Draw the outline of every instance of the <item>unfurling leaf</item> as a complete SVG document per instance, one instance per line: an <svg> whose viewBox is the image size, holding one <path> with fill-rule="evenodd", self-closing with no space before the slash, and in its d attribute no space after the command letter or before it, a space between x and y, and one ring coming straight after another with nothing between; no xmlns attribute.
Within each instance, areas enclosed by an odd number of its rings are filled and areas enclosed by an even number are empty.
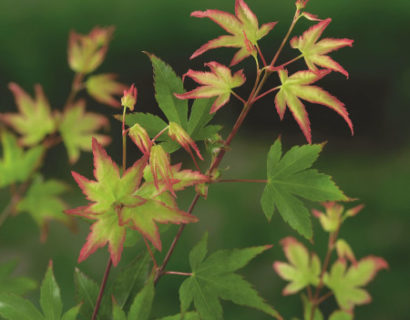
<svg viewBox="0 0 410 320"><path fill-rule="evenodd" d="M45 96L41 85L35 85L35 92L36 96L34 100L19 86L14 83L10 83L9 87L14 96L19 113L11 113L1 114L0 119L9 126L11 127L22 136L20 140L22 144L29 146L33 146L39 143L49 134L53 133L56 129L56 122L51 112L49 103Z"/></svg>
<svg viewBox="0 0 410 320"><path fill-rule="evenodd" d="M108 244L113 264L117 265L120 260L127 227L137 230L152 243L157 249L161 250L160 236L155 222L164 223L176 223L174 224L196 222L197 218L178 209L173 201L166 203L162 199L157 199L158 196L166 197L167 193L138 193L144 169L147 163L147 158L143 157L137 161L120 176L119 169L99 143L93 138L94 169L95 182L73 172L73 176L86 196L91 202L88 206L67 210L68 214L80 215L93 220L97 220L91 227L91 231L84 246L81 251L79 259L80 262L84 260L97 249Z"/></svg>
<svg viewBox="0 0 410 320"><path fill-rule="evenodd" d="M326 38L319 41L318 40L324 30L332 20L329 18L322 21L310 28L302 34L302 36L291 38L290 44L294 49L299 49L302 54L309 69L315 72L318 70L317 66L327 69L333 70L341 73L348 77L348 72L339 64L327 55L328 53L339 49L346 46L352 46L354 40L348 39L340 39Z"/></svg>
<svg viewBox="0 0 410 320"><path fill-rule="evenodd" d="M18 212L28 212L38 225L41 231L41 238L44 242L47 239L48 225L51 220L59 221L69 226L73 225L73 220L62 212L67 208L67 204L58 197L67 190L67 186L62 182L55 180L48 180L44 181L43 177L37 175L23 198L18 204L16 208Z"/></svg>
<svg viewBox="0 0 410 320"><path fill-rule="evenodd" d="M100 74L98 75L94 75L89 77L85 83L86 88L89 95L93 97L98 102L108 105L112 107L120 107L120 102L113 95L121 95L126 88L126 86L116 81L117 75L113 74Z"/></svg>
<svg viewBox="0 0 410 320"><path fill-rule="evenodd" d="M242 70L237 71L233 76L231 70L227 67L214 61L204 64L210 68L211 72L205 72L195 71L190 69L184 76L188 76L201 85L201 86L191 91L181 94L175 93L175 96L181 99L192 99L217 97L214 102L209 113L214 113L228 102L233 88L243 85L246 80Z"/></svg>
<svg viewBox="0 0 410 320"><path fill-rule="evenodd" d="M101 145L107 145L111 140L109 136L95 133L100 129L109 125L108 119L100 114L86 112L85 107L85 100L80 100L64 111L61 118L59 128L63 141L68 153L70 162L75 163L78 159L80 155L80 151L91 151L92 149L91 142L93 137L97 139Z"/></svg>
<svg viewBox="0 0 410 320"><path fill-rule="evenodd" d="M71 69L77 73L86 74L91 73L101 65L105 57L114 29L114 27L110 27L104 28L96 27L87 35L79 34L73 31L70 32L68 48L68 61Z"/></svg>
<svg viewBox="0 0 410 320"><path fill-rule="evenodd" d="M202 18L209 18L219 25L231 35L224 35L210 41L195 51L191 57L192 59L211 49L222 47L229 47L240 48L233 58L230 65L232 66L240 62L248 56L257 54L256 49L257 41L263 38L272 30L276 23L274 22L264 24L259 28L258 20L255 14L250 9L246 3L242 0L236 0L235 7L235 16L227 12L216 10L196 11L191 13L191 16Z"/></svg>
<svg viewBox="0 0 410 320"><path fill-rule="evenodd" d="M345 259L349 260L352 264L356 264L357 262L354 254L352 249L348 243L343 239L338 239L335 245L338 257L341 261L345 261Z"/></svg>
<svg viewBox="0 0 410 320"><path fill-rule="evenodd" d="M64 314L62 314L63 306L59 287L54 277L51 261L41 286L40 303L42 312L39 311L30 301L13 294L0 294L0 315L8 320L76 320L79 309L79 305L69 310Z"/></svg>
<svg viewBox="0 0 410 320"><path fill-rule="evenodd" d="M152 142L146 130L141 126L137 123L136 122L129 130L129 135L132 140L143 154L145 156L149 157L152 145Z"/></svg>
<svg viewBox="0 0 410 320"><path fill-rule="evenodd" d="M270 220L276 208L287 223L301 234L307 238L312 238L312 229L310 215L308 210L299 197L312 201L339 201L348 199L332 180L330 176L321 173L314 169L310 169L318 157L322 149L322 145L312 145L296 146L283 155L281 141L278 139L272 146L268 154L267 163L267 175L268 181L262 195L261 202L262 208L267 218Z"/></svg>
<svg viewBox="0 0 410 320"><path fill-rule="evenodd" d="M181 304L181 313L184 314L193 302L200 318L204 320L218 320L223 319L223 312L220 299L229 300L239 305L255 308L275 317L279 316L275 309L274 309L264 301L248 282L234 272L246 266L253 258L272 247L269 245L243 249L221 250L216 252L205 259L207 251L207 235L205 235L201 241L192 249L189 256L189 260L192 271L192 275L183 282L179 289L179 293Z"/></svg>
<svg viewBox="0 0 410 320"><path fill-rule="evenodd" d="M137 96L138 92L137 89L133 83L130 88L128 90L124 90L123 95L123 96L121 99L121 105L125 108L127 108L133 111L137 100Z"/></svg>
<svg viewBox="0 0 410 320"><path fill-rule="evenodd" d="M343 220L343 216L342 215L344 211L344 207L338 203L332 202L322 203L325 208L325 213L319 211L315 209L312 210L313 215L318 218L322 227L324 231L329 232L329 233L334 232L339 229L341 224Z"/></svg>
<svg viewBox="0 0 410 320"><path fill-rule="evenodd" d="M168 135L170 136L172 140L177 141L191 156L194 160L194 157L191 149L193 149L198 157L202 160L203 160L203 158L197 146L193 140L186 131L177 124L174 122L170 122L168 131Z"/></svg>
<svg viewBox="0 0 410 320"><path fill-rule="evenodd" d="M6 293L10 294L12 293L18 295L22 295L29 291L34 290L37 286L36 281L27 277L23 277L19 276L17 277L13 277L12 274L15 269L17 265L17 261L9 261L4 263L0 264L0 294Z"/></svg>
<svg viewBox="0 0 410 320"><path fill-rule="evenodd" d="M0 188L19 182L24 182L29 178L40 162L44 152L44 147L40 145L40 146L33 147L26 151L18 146L16 138L10 133L4 130L1 134L1 140L3 148L3 157L0 161Z"/></svg>
<svg viewBox="0 0 410 320"><path fill-rule="evenodd" d="M159 190L160 186L159 185L159 180L162 179L166 189L170 192L175 196L175 193L172 186L173 184L173 173L171 169L170 158L168 153L166 153L160 145L154 145L151 150L149 161L155 187Z"/></svg>
<svg viewBox="0 0 410 320"><path fill-rule="evenodd" d="M320 70L316 72L310 71L299 71L288 77L288 72L284 68L278 71L282 85L275 98L275 105L281 120L283 119L286 109L286 105L290 109L295 119L309 143L311 143L311 137L310 122L305 107L300 99L313 103L324 105L335 111L340 115L341 115L348 125L353 136L353 125L349 117L349 115L342 102L338 100L338 99L319 87L311 85L313 83L319 80L328 74L331 70Z"/></svg>
<svg viewBox="0 0 410 320"><path fill-rule="evenodd" d="M325 273L323 280L326 286L333 291L337 302L341 309L348 311L353 309L355 305L359 305L369 303L371 300L370 294L362 288L364 286L372 280L379 270L388 268L387 262L382 258L371 256L369 256L362 259L348 268L345 261L338 260L333 264L329 273Z"/></svg>
<svg viewBox="0 0 410 320"><path fill-rule="evenodd" d="M288 295L293 294L305 288L306 286L311 285L317 286L319 282L319 277L321 270L321 264L318 257L314 252L310 256L308 251L305 246L292 237L288 237L280 241L289 263L276 261L273 265L273 267L280 277L290 282L283 290L283 295Z"/></svg>

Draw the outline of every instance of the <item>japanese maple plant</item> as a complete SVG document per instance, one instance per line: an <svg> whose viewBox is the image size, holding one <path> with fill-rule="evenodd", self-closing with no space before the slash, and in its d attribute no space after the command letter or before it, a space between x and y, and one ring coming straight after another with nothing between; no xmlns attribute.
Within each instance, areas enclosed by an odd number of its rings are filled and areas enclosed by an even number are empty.
<svg viewBox="0 0 410 320"><path fill-rule="evenodd" d="M265 184L260 203L268 222L276 211L301 237L288 236L280 241L285 257L272 257L274 272L287 283L283 290L283 295L300 294L304 313L296 316L299 320L324 320L321 305L326 299L334 299L337 309L325 314L329 320L353 319L356 306L370 302L371 297L363 287L387 264L381 257L369 256L357 259L346 239L339 238L339 231L345 220L353 217L364 207L344 194L329 176L312 168L325 144L312 144L311 126L304 101L330 108L343 118L353 135L353 124L343 103L316 84L333 71L348 78L348 72L329 56L331 52L353 44L353 39L325 38L323 34L331 21L305 11L308 0L297 0L295 13L287 32L270 61L257 42L275 29L276 21L259 25L258 19L243 0L236 0L234 14L217 10L194 11L190 16L210 19L224 29L225 34L204 44L192 54L191 59L202 56L209 50L227 47L236 50L229 67L217 61L205 62L206 71L189 70L180 78L170 66L152 53L146 53L153 66L155 98L166 119L153 114L138 112L137 88L118 83L114 74L93 74L104 60L114 28L95 28L87 35L70 32L68 55L69 66L75 73L72 87L63 110L52 111L41 86L36 85L34 99L15 83L9 84L18 108L18 113L3 113L0 118L4 126L1 131L2 155L0 162L0 187L10 187L11 197L0 218L0 225L13 214L28 212L40 227L42 240L46 240L49 219L55 219L72 226L78 217L90 223L90 231L79 253L78 263L90 258L98 248L108 247L109 256L104 275L99 286L79 269L75 269L78 305L64 312L59 288L54 277L51 261L41 286L40 309L21 296L36 286L33 280L23 277L11 278L15 263L11 262L0 265L0 315L9 320L134 319L143 320L152 319L151 310L157 282L169 275L180 275L181 282L174 294L179 294L180 306L175 308L175 315L165 316L162 320L216 320L224 318L221 299L246 307L258 310L276 319L284 319L277 305L262 298L255 288L237 272L258 255L268 255L272 244L267 244L241 249L221 250L207 255L207 233L192 249L188 258L191 270L169 270L167 266L185 229L192 223L201 223L201 219L195 215L195 210L214 183L228 182ZM267 155L267 179L223 179L220 164L252 107L263 99L270 100L281 120L288 109L300 128L308 144L283 150L281 138L276 138ZM82 151L93 151L93 178L90 172L72 172L73 177L85 196L87 204L72 209L59 197L68 187L55 179L47 180L39 173L47 150L61 143L65 145L70 163L76 162ZM116 164L104 148L111 140L109 136L98 132L110 123L106 117L86 110L86 101L78 98L78 93L83 90L100 103L123 110L115 117L122 122L122 164ZM210 123L219 109L228 107L232 99L243 107L228 135L224 137L219 133L221 126ZM311 218L312 214L329 237L327 252L323 258L310 250L313 236ZM121 266L124 246L135 247L138 242L144 244L130 265ZM195 195L189 208L179 208L177 192L193 187ZM166 224L176 224L180 227L169 244L160 240ZM184 164L172 162L172 154L182 148L193 162ZM311 26L300 35L293 35L293 29L300 19L307 19ZM128 138L139 151L140 158L127 160L127 142ZM238 65L249 62L256 70L255 79L249 79ZM280 63L282 49L289 45L294 49L294 59ZM246 98L235 90L246 82L253 83ZM198 85L193 90L185 92L183 82L192 80ZM124 268L115 279L109 276L113 267ZM297 60L303 69L295 72L288 69ZM308 209L308 203L317 202L322 209Z"/></svg>

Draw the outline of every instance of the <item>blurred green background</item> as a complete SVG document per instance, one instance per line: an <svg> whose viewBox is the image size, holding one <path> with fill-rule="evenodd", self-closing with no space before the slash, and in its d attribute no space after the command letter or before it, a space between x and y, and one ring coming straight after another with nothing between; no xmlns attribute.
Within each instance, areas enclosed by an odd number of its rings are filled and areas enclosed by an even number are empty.
<svg viewBox="0 0 410 320"><path fill-rule="evenodd" d="M311 0L306 10L322 18L331 17L333 21L323 35L327 37L355 39L354 46L331 55L351 73L348 82L341 74L332 74L322 82L322 86L345 102L355 125L355 136L351 137L342 118L326 108L308 105L314 142L329 141L316 167L332 176L349 196L358 198L367 205L358 217L347 222L341 235L350 242L359 258L371 253L383 257L390 263L390 271L382 272L369 287L374 303L356 308L356 319L409 319L410 271L410 199L410 128L408 121L410 114L410 65L409 60L410 0L383 0ZM160 113L153 97L151 64L141 50L154 53L172 65L179 75L189 68L201 68L204 62L214 60L228 64L235 50L223 49L209 52L193 61L188 58L203 43L221 34L220 28L207 19L196 19L189 16L191 11L212 8L233 12L234 0L154 0L150 1L130 0L0 0L0 112L14 110L15 106L7 85L13 80L31 93L34 83L41 83L53 107L60 110L69 91L73 75L68 67L66 58L68 34L71 29L87 34L94 26L114 25L116 30L106 61L97 72L117 72L123 82L136 84L139 90L138 111ZM205 230L210 232L210 252L222 248L230 248L273 243L274 248L254 261L243 272L260 291L263 296L278 309L286 319L301 315L301 303L297 296L282 298L281 291L285 284L271 269L272 261L285 259L279 245L280 239L288 235L298 236L276 214L269 225L260 209L259 200L263 185L224 184L212 186L207 202L201 200L196 212L202 222L187 228L170 263L169 269L188 271L187 254L194 243L199 240ZM40 243L38 229L26 214L8 220L0 230L0 262L17 256L21 263L18 273L42 279L49 258L54 261L56 277L62 288L66 308L74 304L73 272L78 254L87 234L87 225L80 222L78 234L72 234L62 226L52 222L48 242ZM264 178L266 152L279 133L286 147L306 142L288 111L284 122L279 122L273 103L273 96L268 96L254 107L222 165L225 178ZM261 48L269 60L273 55L289 25L294 9L293 0L247 0L248 4L258 16L260 23L280 21L270 35L261 41ZM70 174L70 169L91 177L91 155L83 154L79 162L70 168L62 145L50 152L43 169L45 176L66 180L73 188L66 198L71 207L85 203ZM166 276L159 284L154 313L158 316L176 313L178 309L177 289L181 279ZM99 281L105 267L107 252L103 248L78 267ZM261 313L225 303L225 319L269 319ZM233 102L214 117L214 122L229 128L239 111L239 104ZM108 149L116 160L120 159L120 125L112 120L113 143ZM323 255L326 241L316 222L315 247ZM113 115L115 110L90 102L89 109ZM253 77L252 62L248 60L239 66L244 67L249 79ZM287 45L280 60L284 62L296 54ZM298 24L294 34L302 33L311 23L304 20ZM0 207L6 206L8 199L7 189L0 192ZM188 205L192 192L178 198L182 207ZM172 227L162 241L167 244L176 230ZM126 249L125 260L140 249ZM330 310L336 306L331 300L324 308ZM244 95L250 90L246 86L239 91ZM28 296L36 298L37 292Z"/></svg>

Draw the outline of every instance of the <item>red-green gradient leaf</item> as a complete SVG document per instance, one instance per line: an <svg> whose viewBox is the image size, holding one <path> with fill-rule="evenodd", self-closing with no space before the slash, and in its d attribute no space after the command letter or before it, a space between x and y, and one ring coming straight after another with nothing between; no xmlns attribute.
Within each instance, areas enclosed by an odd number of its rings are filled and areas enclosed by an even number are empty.
<svg viewBox="0 0 410 320"><path fill-rule="evenodd" d="M36 145L44 139L49 134L53 133L56 128L56 122L51 112L50 106L41 86L37 84L35 87L35 99L33 99L19 86L15 83L10 83L9 87L14 96L19 113L7 113L1 115L0 119L21 135L21 143L27 146L32 146Z"/></svg>
<svg viewBox="0 0 410 320"><path fill-rule="evenodd" d="M180 99L191 99L204 98L217 97L211 108L210 113L214 113L228 102L233 88L243 85L246 80L242 70L237 71L233 76L231 70L227 67L214 61L204 64L210 68L211 72L205 72L195 71L190 69L184 76L188 76L201 85L201 86L191 91L181 94L176 94L174 95Z"/></svg>
<svg viewBox="0 0 410 320"><path fill-rule="evenodd" d="M309 69L313 71L318 71L317 66L327 69L333 70L341 73L348 77L348 72L339 64L327 55L328 53L339 49L346 46L352 46L354 40L343 38L345 39L340 39L326 38L318 41L324 30L328 26L332 19L328 18L318 23L304 32L301 36L291 39L290 43L293 48L300 50Z"/></svg>
<svg viewBox="0 0 410 320"><path fill-rule="evenodd" d="M210 41L202 46L191 55L191 60L209 50L221 47L230 47L239 48L239 51L235 55L230 64L232 66L240 62L245 58L256 53L256 49L253 47L257 45L257 41L264 37L272 30L276 23L274 22L264 24L259 28L258 20L255 14L250 9L246 3L242 0L236 0L235 5L235 16L230 13L218 10L195 11L191 13L191 16L202 18L209 18L220 26L231 35L224 35ZM248 45L250 41L252 48Z"/></svg>
<svg viewBox="0 0 410 320"><path fill-rule="evenodd" d="M89 95L93 97L96 101L110 106L118 108L121 106L119 99L115 98L114 95L122 95L127 88L125 85L116 81L117 75L113 74L97 74L89 77L85 83L86 88Z"/></svg>
<svg viewBox="0 0 410 320"><path fill-rule="evenodd" d="M309 70L307 71L299 71L288 77L288 72L284 68L278 71L280 79L282 83L280 89L275 98L275 105L280 118L282 119L287 106L290 110L306 138L309 143L311 143L310 121L304 105L300 99L305 100L309 102L323 105L337 112L347 123L353 136L353 125L345 108L343 103L326 91L317 86L309 85L319 80L328 74L331 70L322 70L315 72Z"/></svg>

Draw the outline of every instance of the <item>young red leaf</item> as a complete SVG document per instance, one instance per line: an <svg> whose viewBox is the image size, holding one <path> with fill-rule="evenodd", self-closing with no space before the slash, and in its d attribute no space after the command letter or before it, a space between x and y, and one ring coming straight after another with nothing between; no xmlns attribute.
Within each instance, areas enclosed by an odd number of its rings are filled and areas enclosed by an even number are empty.
<svg viewBox="0 0 410 320"><path fill-rule="evenodd" d="M232 47L240 49L233 58L230 65L232 66L238 63L250 55L256 55L256 51L257 41L264 37L272 30L276 23L274 22L264 24L259 28L258 19L243 0L236 0L235 5L235 16L227 12L216 10L196 11L191 13L191 16L202 18L209 18L219 25L231 35L224 35L210 41L195 51L191 57L192 59L211 49L222 47Z"/></svg>
<svg viewBox="0 0 410 320"><path fill-rule="evenodd" d="M231 71L229 68L216 62L210 62L205 64L205 66L209 67L212 72L205 72L195 71L190 69L184 76L188 76L201 85L201 86L191 91L181 94L175 94L176 97L180 99L191 99L217 97L211 108L210 113L214 113L228 102L233 88L243 85L246 80L242 70L237 71L232 77Z"/></svg>
<svg viewBox="0 0 410 320"><path fill-rule="evenodd" d="M322 205L326 208L324 213L315 209L312 210L313 215L318 218L322 227L324 231L329 232L329 233L334 232L339 229L341 224L343 220L342 215L344 211L344 207L338 203L332 202L327 202Z"/></svg>
<svg viewBox="0 0 410 320"><path fill-rule="evenodd" d="M329 273L325 273L324 280L325 285L331 289L335 295L337 302L341 309L346 310L351 310L356 305L366 304L370 302L371 298L367 291L362 288L364 286L372 280L379 270L385 269L389 268L387 262L381 258L373 256L369 256L358 261L358 263L347 268L346 262L339 260L334 263Z"/></svg>
<svg viewBox="0 0 410 320"><path fill-rule="evenodd" d="M202 160L203 160L203 158L197 146L193 140L183 128L176 123L174 122L170 122L169 125L168 134L171 138L173 140L178 142L191 156L194 160L195 161L193 154L191 149L193 149L198 157Z"/></svg>
<svg viewBox="0 0 410 320"><path fill-rule="evenodd" d="M114 98L114 95L121 95L126 88L126 86L116 81L117 75L113 74L101 74L95 75L89 77L85 83L87 91L93 98L99 102L116 108L121 106L118 99Z"/></svg>
<svg viewBox="0 0 410 320"><path fill-rule="evenodd" d="M309 70L305 71L299 71L288 77L288 73L286 69L282 69L278 71L280 79L282 83L280 89L275 98L275 106L280 117L282 120L287 107L289 108L309 143L311 143L311 137L310 122L305 107L300 99L313 103L321 104L332 109L342 116L348 125L353 136L353 125L345 108L343 103L326 91L317 86L309 85L319 80L328 74L331 70L321 70L314 72Z"/></svg>
<svg viewBox="0 0 410 320"><path fill-rule="evenodd" d="M329 18L322 21L310 28L302 34L302 36L292 38L290 43L293 48L300 50L309 69L316 72L318 70L317 66L336 71L341 73L348 77L348 72L339 64L327 55L328 53L339 49L346 46L352 46L354 40L343 38L345 39L340 39L326 38L319 41L318 40L324 30L332 20ZM313 18L309 14L306 18Z"/></svg>
<svg viewBox="0 0 410 320"><path fill-rule="evenodd" d="M175 197L175 193L172 186L173 182L173 173L172 173L169 154L163 150L162 146L158 145L154 145L151 149L150 157L149 161L151 170L153 177L155 187L159 190L160 189L159 184L159 180L162 179L165 186L168 191L170 191Z"/></svg>
<svg viewBox="0 0 410 320"><path fill-rule="evenodd" d="M150 153L152 145L152 142L146 130L141 126L137 123L136 122L129 130L129 135L132 140L137 146L144 155L148 157Z"/></svg>
<svg viewBox="0 0 410 320"><path fill-rule="evenodd" d="M133 110L137 100L137 96L138 92L137 89L133 83L130 88L128 90L124 90L123 95L123 96L121 99L121 105L126 108L129 108L132 112Z"/></svg>
<svg viewBox="0 0 410 320"><path fill-rule="evenodd" d="M72 31L70 32L68 48L68 61L72 70L78 73L87 74L92 72L100 66L104 59L114 30L114 27L110 27L104 28L96 27L87 35L82 35Z"/></svg>
<svg viewBox="0 0 410 320"><path fill-rule="evenodd" d="M101 145L107 145L111 140L109 136L95 133L101 128L108 127L109 123L108 118L96 113L86 112L84 99L75 103L69 108L64 111L60 120L59 129L62 138L68 153L69 159L71 163L75 163L79 158L81 150L86 151L91 151L92 149L91 142L93 137L97 139Z"/></svg>
<svg viewBox="0 0 410 320"><path fill-rule="evenodd" d="M283 295L289 295L297 292L309 285L318 285L321 268L320 260L316 254L312 253L310 258L309 253L305 246L292 237L288 237L280 241L289 263L276 261L273 265L273 267L280 277L291 282L283 289Z"/></svg>
<svg viewBox="0 0 410 320"><path fill-rule="evenodd" d="M14 96L19 113L8 113L0 115L0 120L1 120L11 127L22 136L20 140L22 144L29 146L37 145L40 142L49 134L53 133L56 128L56 122L51 112L50 106L45 96L41 85L35 85L35 99L32 99L21 87L14 83L10 83L9 87Z"/></svg>

